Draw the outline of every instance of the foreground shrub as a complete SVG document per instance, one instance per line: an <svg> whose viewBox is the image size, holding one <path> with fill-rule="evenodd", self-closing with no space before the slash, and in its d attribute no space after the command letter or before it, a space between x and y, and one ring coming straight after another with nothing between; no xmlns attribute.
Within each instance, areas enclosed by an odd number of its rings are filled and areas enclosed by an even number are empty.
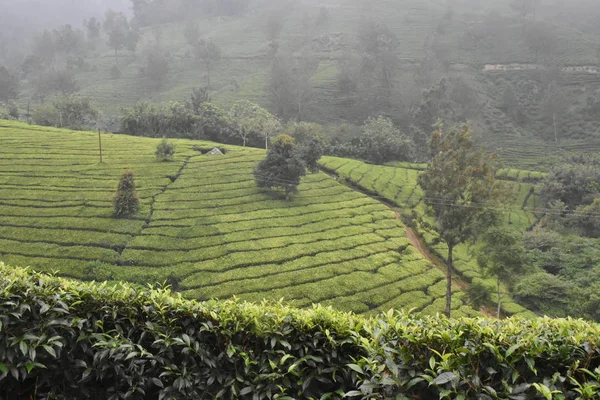
<svg viewBox="0 0 600 400"><path fill-rule="evenodd" d="M401 313L390 312L370 320L317 306L310 310L293 309L280 304L254 305L237 301L199 303L172 296L168 290L138 290L127 284L118 285L79 283L0 265L0 394L4 398L129 399L341 399L343 395L356 399L560 399L598 399L600 327L583 321L546 319L493 321L485 319L448 320L444 317L417 318Z"/></svg>
<svg viewBox="0 0 600 400"><path fill-rule="evenodd" d="M136 214L139 206L139 200L135 188L135 184L133 172L127 169L123 174L118 185L114 200L114 217L121 218L130 217Z"/></svg>

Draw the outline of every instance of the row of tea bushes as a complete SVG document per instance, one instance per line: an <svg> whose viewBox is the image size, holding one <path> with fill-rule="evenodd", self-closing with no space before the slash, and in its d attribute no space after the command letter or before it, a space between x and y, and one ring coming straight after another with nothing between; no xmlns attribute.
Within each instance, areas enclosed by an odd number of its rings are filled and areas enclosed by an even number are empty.
<svg viewBox="0 0 600 400"><path fill-rule="evenodd" d="M592 399L600 396L600 326L576 320L552 320L548 319L495 321L482 318L449 320L436 316L420 318L391 311L373 318L365 318L319 306L306 310L294 309L278 303L253 304L237 301L199 303L175 297L167 290L140 290L127 284L111 285L71 281L0 264L0 397L7 399L126 399L339 399L343 397L361 399L517 399Z"/></svg>

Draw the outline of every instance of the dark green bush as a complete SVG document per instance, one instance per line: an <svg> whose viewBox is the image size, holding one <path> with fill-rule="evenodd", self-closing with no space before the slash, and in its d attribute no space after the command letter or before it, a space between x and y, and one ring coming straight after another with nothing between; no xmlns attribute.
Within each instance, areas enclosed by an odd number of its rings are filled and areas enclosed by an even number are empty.
<svg viewBox="0 0 600 400"><path fill-rule="evenodd" d="M137 212L139 207L139 199L136 192L133 172L127 169L123 174L119 182L114 201L114 216L118 218L125 218L134 216Z"/></svg>
<svg viewBox="0 0 600 400"><path fill-rule="evenodd" d="M237 301L199 303L175 297L167 290L138 290L126 283L115 287L105 284L79 283L0 265L0 397L7 399L215 399L339 399L343 396L358 399L563 399L597 399L599 395L600 362L599 355L600 326L576 320L506 320L470 319L448 320L443 317L419 318L392 312L370 319L337 312L320 306L307 310L292 309L281 304L254 305Z"/></svg>
<svg viewBox="0 0 600 400"><path fill-rule="evenodd" d="M175 153L175 145L169 141L165 137L158 145L155 154L158 159L162 161L168 161L172 159Z"/></svg>

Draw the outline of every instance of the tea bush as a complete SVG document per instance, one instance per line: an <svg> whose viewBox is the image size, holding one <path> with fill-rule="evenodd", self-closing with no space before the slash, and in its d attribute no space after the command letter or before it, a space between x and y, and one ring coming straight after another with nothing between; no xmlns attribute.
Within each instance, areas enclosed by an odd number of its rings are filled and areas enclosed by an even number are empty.
<svg viewBox="0 0 600 400"><path fill-rule="evenodd" d="M600 326L579 320L527 320L449 319L437 316L419 318L391 311L372 318L364 318L319 306L306 310L293 309L280 303L249 304L238 300L200 303L173 296L169 290L139 289L128 284L105 284L75 282L0 264L0 396L5 399L211 399L218 398L241 399L380 399L597 399L600 393Z"/></svg>

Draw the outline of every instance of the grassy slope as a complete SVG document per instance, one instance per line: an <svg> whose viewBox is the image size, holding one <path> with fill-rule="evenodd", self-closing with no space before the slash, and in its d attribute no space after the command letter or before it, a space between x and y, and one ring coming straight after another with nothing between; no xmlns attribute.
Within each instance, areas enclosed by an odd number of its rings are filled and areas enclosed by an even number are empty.
<svg viewBox="0 0 600 400"><path fill-rule="evenodd" d="M486 63L534 63L533 53L518 36L513 38L500 60L485 43L476 47L468 44L464 37L466 28L482 22L492 9L512 19L512 32L519 32L521 28L505 0L492 3L463 0L453 2L453 17L444 34L439 36L440 45L448 50L450 66L448 76L461 79L466 83L480 108L472 117L483 142L500 154L509 165L532 169L549 166L554 159L550 154L557 156L569 150L590 150L600 145L600 131L595 122L583 112L586 96L600 87L600 81L597 77L584 74L565 74L564 88L569 110L561 131L562 142L542 141L539 137L549 137L552 129L540 114L541 96L528 96L529 90L537 84L532 72L490 73L481 72ZM319 67L312 79L316 92L306 111L312 121L326 123L355 118L345 98L338 93L335 84L339 57L355 45L356 29L365 17L387 23L400 39L398 54L402 64L395 78L390 113L394 115L406 115L409 106L418 102L422 88L416 81L415 74L425 53L424 46L427 36L431 37L447 8L447 2L430 0L383 0L375 2L362 2L354 0L322 1L318 5L313 1L308 0L283 6L284 24L280 48L298 55L306 50L320 59ZM89 61L90 69L77 75L82 94L91 96L107 114L117 114L121 106L129 106L137 101L151 99L157 101L186 99L192 88L206 84L203 67L189 57L189 49L183 40L183 23L145 29L136 58L123 53L116 62L123 73L119 79L110 79L110 69L116 64L112 52L101 45ZM269 64L266 56L269 47L265 35L265 20L273 11L263 4L241 18L210 18L199 21L201 35L212 38L223 50L223 58L212 77L213 101L226 108L238 98L247 98L267 106L271 104L264 89ZM559 42L548 61L552 65L596 65L597 38L583 29L578 30L572 15L545 1L538 18L556 26ZM145 93L137 79L142 58L150 44L154 45L157 30L160 45L168 50L171 56L171 70L167 86L158 93ZM520 126L499 108L506 85L513 85L529 119ZM325 26L318 28L311 24L307 31L301 24L305 13L316 18L321 3L331 10L330 22ZM325 50L315 47L313 39L332 34L340 35L339 47Z"/></svg>
<svg viewBox="0 0 600 400"><path fill-rule="evenodd" d="M289 203L255 188L252 169L263 156L265 151L229 146L226 156L204 156L193 147L212 147L211 143L177 140L177 155L173 162L158 162L153 155L158 140L106 134L103 139L104 163L98 164L97 135L0 121L0 218L0 261L82 279L125 280L142 283L153 283L169 280L188 296L199 299L238 297L253 300L285 298L302 307L319 302L360 313L404 307L427 313L442 311L444 302L444 273L430 263L409 243L403 226L386 206L346 187L323 173L307 176L300 188L300 194ZM135 220L111 219L113 195L121 172L127 167L134 171L142 206ZM463 294L457 290L455 305L459 315L474 314L463 302Z"/></svg>

